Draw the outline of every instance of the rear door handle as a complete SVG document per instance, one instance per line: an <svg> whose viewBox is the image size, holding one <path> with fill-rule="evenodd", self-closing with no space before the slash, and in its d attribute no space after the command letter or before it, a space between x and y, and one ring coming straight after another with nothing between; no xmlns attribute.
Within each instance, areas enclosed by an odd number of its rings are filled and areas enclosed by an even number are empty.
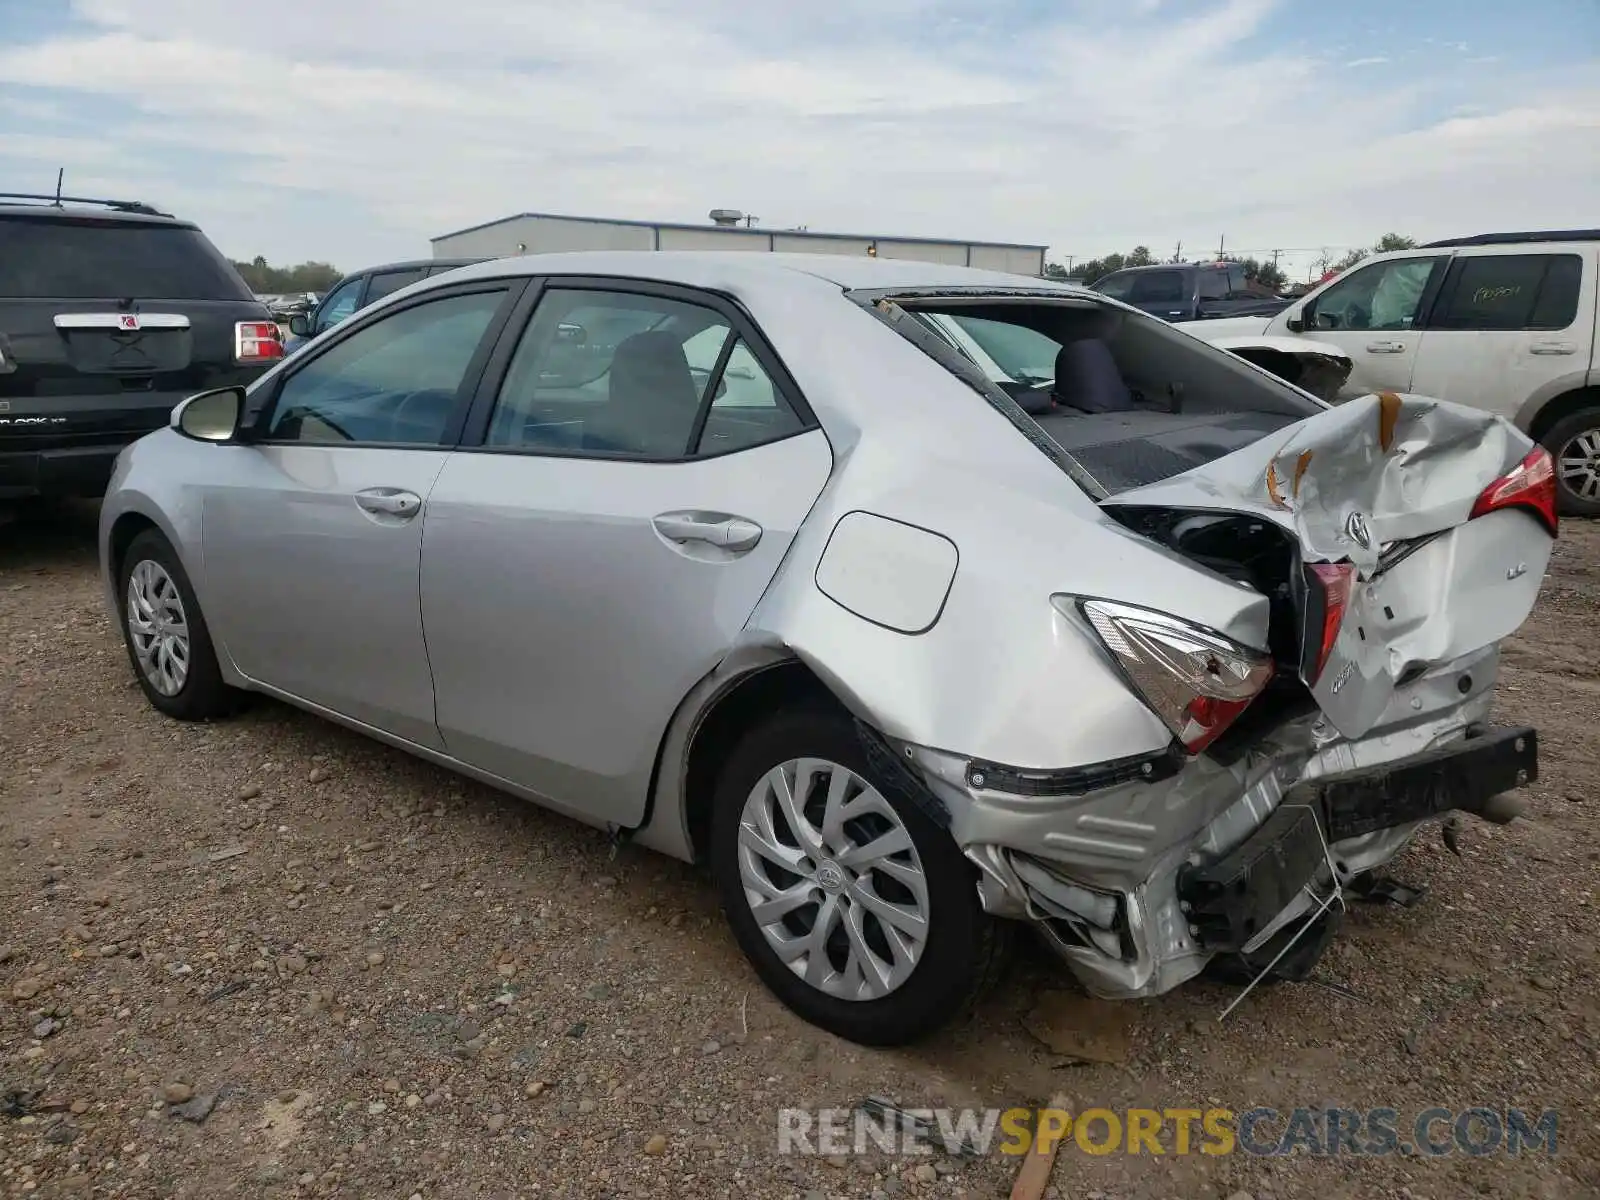
<svg viewBox="0 0 1600 1200"><path fill-rule="evenodd" d="M660 514L653 518L653 526L664 539L680 544L695 542L709 544L737 553L753 549L760 541L763 531L759 525L747 519L726 514L697 511L676 511Z"/></svg>
<svg viewBox="0 0 1600 1200"><path fill-rule="evenodd" d="M1539 342L1530 345L1530 353L1537 355L1569 355L1576 352L1576 346L1569 342Z"/></svg>
<svg viewBox="0 0 1600 1200"><path fill-rule="evenodd" d="M413 493L395 488L371 488L355 493L355 503L366 512L406 519L413 517L420 510L421 498Z"/></svg>
<svg viewBox="0 0 1600 1200"><path fill-rule="evenodd" d="M1404 343L1392 341L1379 341L1366 344L1367 352L1375 354L1397 354L1405 352L1406 348Z"/></svg>

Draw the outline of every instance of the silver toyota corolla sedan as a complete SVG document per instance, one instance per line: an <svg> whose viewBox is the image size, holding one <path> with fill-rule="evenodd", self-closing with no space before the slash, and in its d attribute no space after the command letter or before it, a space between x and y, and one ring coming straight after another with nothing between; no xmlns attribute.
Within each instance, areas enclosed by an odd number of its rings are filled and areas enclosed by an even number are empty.
<svg viewBox="0 0 1600 1200"><path fill-rule="evenodd" d="M1095 995L1154 996L1211 967L1239 979L1304 977L1333 934L1347 899L1383 893L1382 869L1429 820L1455 809L1504 823L1520 810L1510 792L1536 775L1535 731L1487 725L1501 641L1528 617L1557 531L1550 457L1504 421L1438 401L1384 393L1330 407L1242 360L1100 295L1037 280L926 264L758 254L592 253L482 262L407 288L330 331L250 387L199 394L121 456L102 509L102 572L140 684L154 706L180 720L220 716L246 692L264 692L644 846L711 867L735 937L766 985L804 1018L865 1044L903 1043L939 1027L994 977L1012 932L1031 924Z"/></svg>

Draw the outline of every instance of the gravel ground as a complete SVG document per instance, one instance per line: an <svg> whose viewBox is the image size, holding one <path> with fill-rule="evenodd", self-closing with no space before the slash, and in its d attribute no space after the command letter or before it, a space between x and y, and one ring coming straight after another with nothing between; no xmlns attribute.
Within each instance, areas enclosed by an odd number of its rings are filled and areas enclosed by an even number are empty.
<svg viewBox="0 0 1600 1200"><path fill-rule="evenodd" d="M1568 523L1536 614L1508 647L1498 718L1540 727L1543 764L1529 819L1503 829L1467 822L1456 858L1430 830L1397 865L1396 877L1431 889L1415 908L1356 906L1320 971L1330 984L1260 988L1220 1025L1231 990L1197 982L1151 1003L1092 1006L1038 953L1026 954L974 1018L925 1048L879 1053L844 1044L797 1021L764 992L730 940L708 883L693 869L631 849L614 856L598 834L271 702L223 724L187 727L158 717L138 693L96 584L90 508L70 508L0 532L0 1195L468 1197L472 1196L1006 1196L1016 1161L778 1156L779 1106L848 1106L873 1093L909 1106L1036 1104L1063 1090L1082 1107L1389 1106L1409 1116L1431 1106L1560 1109L1559 1155L1329 1158L1087 1155L1068 1144L1054 1170L1055 1195L1125 1200L1147 1197L1559 1197L1600 1195L1600 1010L1595 989L1600 733L1600 525ZM1082 1014L1113 1063L1076 1063L1049 1052L1023 1026L1042 995Z"/></svg>

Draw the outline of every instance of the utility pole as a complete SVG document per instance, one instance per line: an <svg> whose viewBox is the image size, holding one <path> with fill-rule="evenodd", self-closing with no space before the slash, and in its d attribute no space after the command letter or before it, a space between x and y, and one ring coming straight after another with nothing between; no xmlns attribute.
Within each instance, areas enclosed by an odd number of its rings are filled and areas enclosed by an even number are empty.
<svg viewBox="0 0 1600 1200"><path fill-rule="evenodd" d="M1225 242L1225 235L1222 235L1219 239L1218 261L1222 260L1224 256Z"/></svg>
<svg viewBox="0 0 1600 1200"><path fill-rule="evenodd" d="M1183 243L1180 238L1177 243L1174 255L1172 261L1174 264L1182 262L1182 247Z"/></svg>

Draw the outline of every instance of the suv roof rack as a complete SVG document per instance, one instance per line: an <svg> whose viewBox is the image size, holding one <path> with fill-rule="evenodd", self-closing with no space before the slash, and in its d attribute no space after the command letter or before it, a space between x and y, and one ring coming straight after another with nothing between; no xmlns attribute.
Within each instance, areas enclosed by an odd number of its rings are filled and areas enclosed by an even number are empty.
<svg viewBox="0 0 1600 1200"><path fill-rule="evenodd" d="M1600 229L1578 230L1535 231L1490 233L1435 241L1423 244L1420 249L1546 242L1565 242L1600 241Z"/></svg>
<svg viewBox="0 0 1600 1200"><path fill-rule="evenodd" d="M51 194L15 193L0 192L0 201L18 200L32 202L41 207L64 207L66 203L102 206L118 212L165 217L173 216L140 201L113 200Z"/></svg>

